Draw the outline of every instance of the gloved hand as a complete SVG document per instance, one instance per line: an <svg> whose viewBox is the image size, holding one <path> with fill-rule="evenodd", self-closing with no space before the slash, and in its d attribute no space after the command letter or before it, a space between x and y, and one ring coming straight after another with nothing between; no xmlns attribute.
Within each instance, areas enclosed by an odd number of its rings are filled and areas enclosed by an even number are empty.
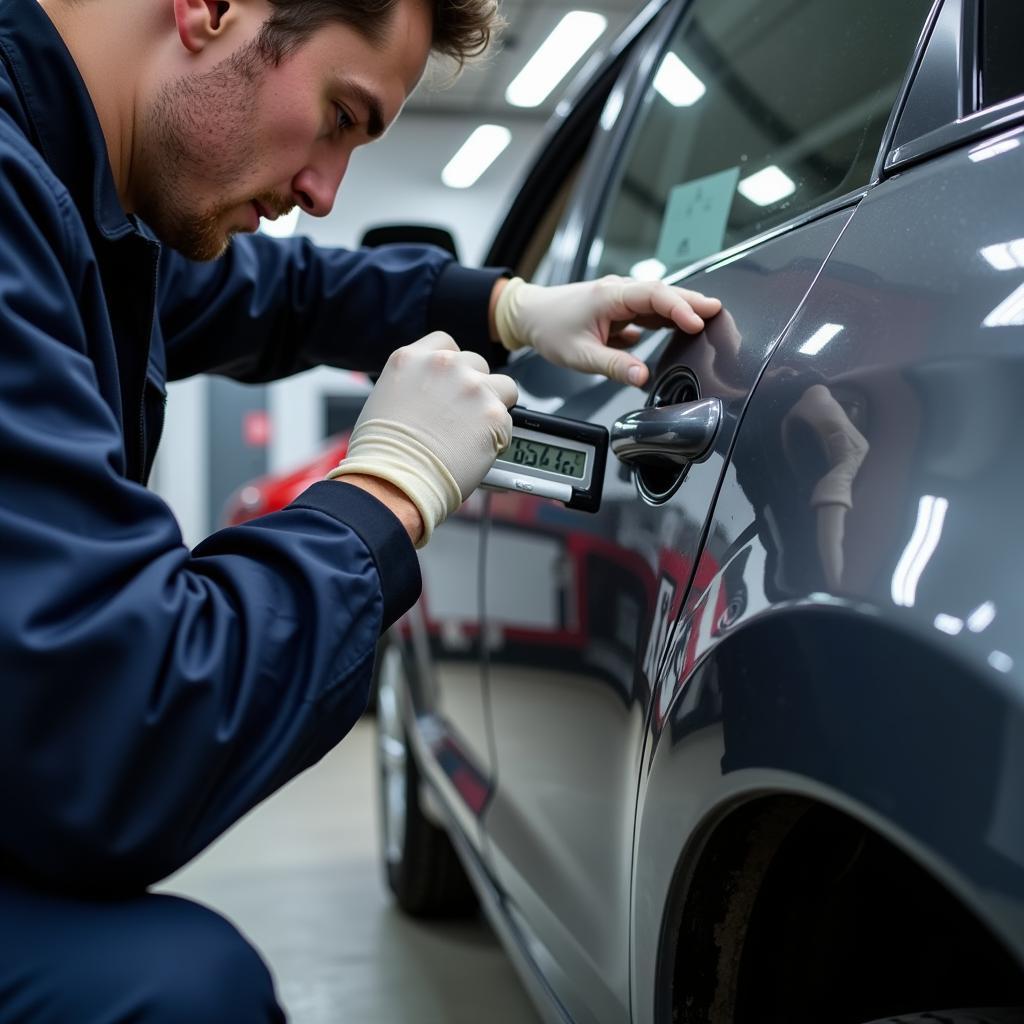
<svg viewBox="0 0 1024 1024"><path fill-rule="evenodd" d="M393 352L356 422L345 459L328 476L328 480L352 473L387 480L407 495L419 511L425 528L417 547L427 544L434 529L472 493L491 467L497 454L510 443L512 424L508 409L518 400L518 389L512 378L490 373L485 359L477 353L460 351L451 336L437 332Z"/></svg>
<svg viewBox="0 0 1024 1024"><path fill-rule="evenodd" d="M642 330L673 326L692 335L704 330L704 319L715 316L722 308L719 300L659 282L643 282L611 275L594 281L544 288L514 278L503 288L495 307L495 324L500 341L510 351L530 345L552 364L587 372L603 374L616 381L641 386L648 378L646 364L620 350L637 342Z"/></svg>

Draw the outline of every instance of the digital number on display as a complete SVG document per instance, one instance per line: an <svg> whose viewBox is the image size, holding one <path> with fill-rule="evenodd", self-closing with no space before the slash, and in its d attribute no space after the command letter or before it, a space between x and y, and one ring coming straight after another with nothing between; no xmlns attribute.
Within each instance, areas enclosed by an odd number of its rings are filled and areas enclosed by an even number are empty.
<svg viewBox="0 0 1024 1024"><path fill-rule="evenodd" d="M586 459L585 452L567 449L530 440L517 436L513 436L510 446L498 456L498 461L531 468L536 468L581 480L585 475Z"/></svg>

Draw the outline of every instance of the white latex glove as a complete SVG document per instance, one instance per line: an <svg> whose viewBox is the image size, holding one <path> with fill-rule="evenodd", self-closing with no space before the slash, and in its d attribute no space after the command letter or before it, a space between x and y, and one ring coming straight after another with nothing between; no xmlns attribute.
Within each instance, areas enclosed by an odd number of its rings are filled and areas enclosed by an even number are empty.
<svg viewBox="0 0 1024 1024"><path fill-rule="evenodd" d="M417 547L427 544L434 528L461 505L487 474L497 455L511 440L512 423L508 410L518 400L518 388L510 377L490 373L485 359L477 353L460 351L451 336L436 332L392 354L356 422L345 459L328 476L328 480L352 473L387 480L406 494L419 511L425 527Z"/></svg>
<svg viewBox="0 0 1024 1024"><path fill-rule="evenodd" d="M529 345L553 364L608 377L619 382L642 386L649 376L646 364L621 350L637 342L643 330L674 326L693 335L704 329L704 318L714 317L722 308L719 300L659 282L644 282L610 275L594 281L551 287L535 286L515 277L503 288L495 307L495 322L499 339L510 352Z"/></svg>

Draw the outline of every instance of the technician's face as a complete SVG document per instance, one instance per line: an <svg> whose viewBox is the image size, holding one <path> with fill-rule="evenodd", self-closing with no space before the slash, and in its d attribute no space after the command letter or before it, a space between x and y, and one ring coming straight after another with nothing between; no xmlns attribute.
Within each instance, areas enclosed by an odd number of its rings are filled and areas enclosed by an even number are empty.
<svg viewBox="0 0 1024 1024"><path fill-rule="evenodd" d="M431 44L431 10L419 0L403 0L396 8L383 45L376 46L345 24L327 24L278 65L264 63L250 42L204 71L177 78L160 88L146 122L145 139L141 149L136 210L166 244L199 261L221 256L234 232L257 230L261 214L282 215L297 205L310 215L328 215L354 148L366 143L392 122L424 71Z"/></svg>

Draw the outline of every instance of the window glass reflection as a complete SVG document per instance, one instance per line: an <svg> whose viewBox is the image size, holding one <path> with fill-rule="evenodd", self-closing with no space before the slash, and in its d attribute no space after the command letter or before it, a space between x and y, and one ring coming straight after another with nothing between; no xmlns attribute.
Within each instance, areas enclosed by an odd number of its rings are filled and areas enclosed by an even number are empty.
<svg viewBox="0 0 1024 1024"><path fill-rule="evenodd" d="M1024 94L1024 63L1021 59L1021 40L1024 35L1024 5L1018 0L984 0L982 11L982 96L983 106L991 106Z"/></svg>
<svg viewBox="0 0 1024 1024"><path fill-rule="evenodd" d="M590 276L663 266L667 274L869 182L887 119L928 10L931 0L748 0L695 0L658 66L599 235L603 245L591 253Z"/></svg>

